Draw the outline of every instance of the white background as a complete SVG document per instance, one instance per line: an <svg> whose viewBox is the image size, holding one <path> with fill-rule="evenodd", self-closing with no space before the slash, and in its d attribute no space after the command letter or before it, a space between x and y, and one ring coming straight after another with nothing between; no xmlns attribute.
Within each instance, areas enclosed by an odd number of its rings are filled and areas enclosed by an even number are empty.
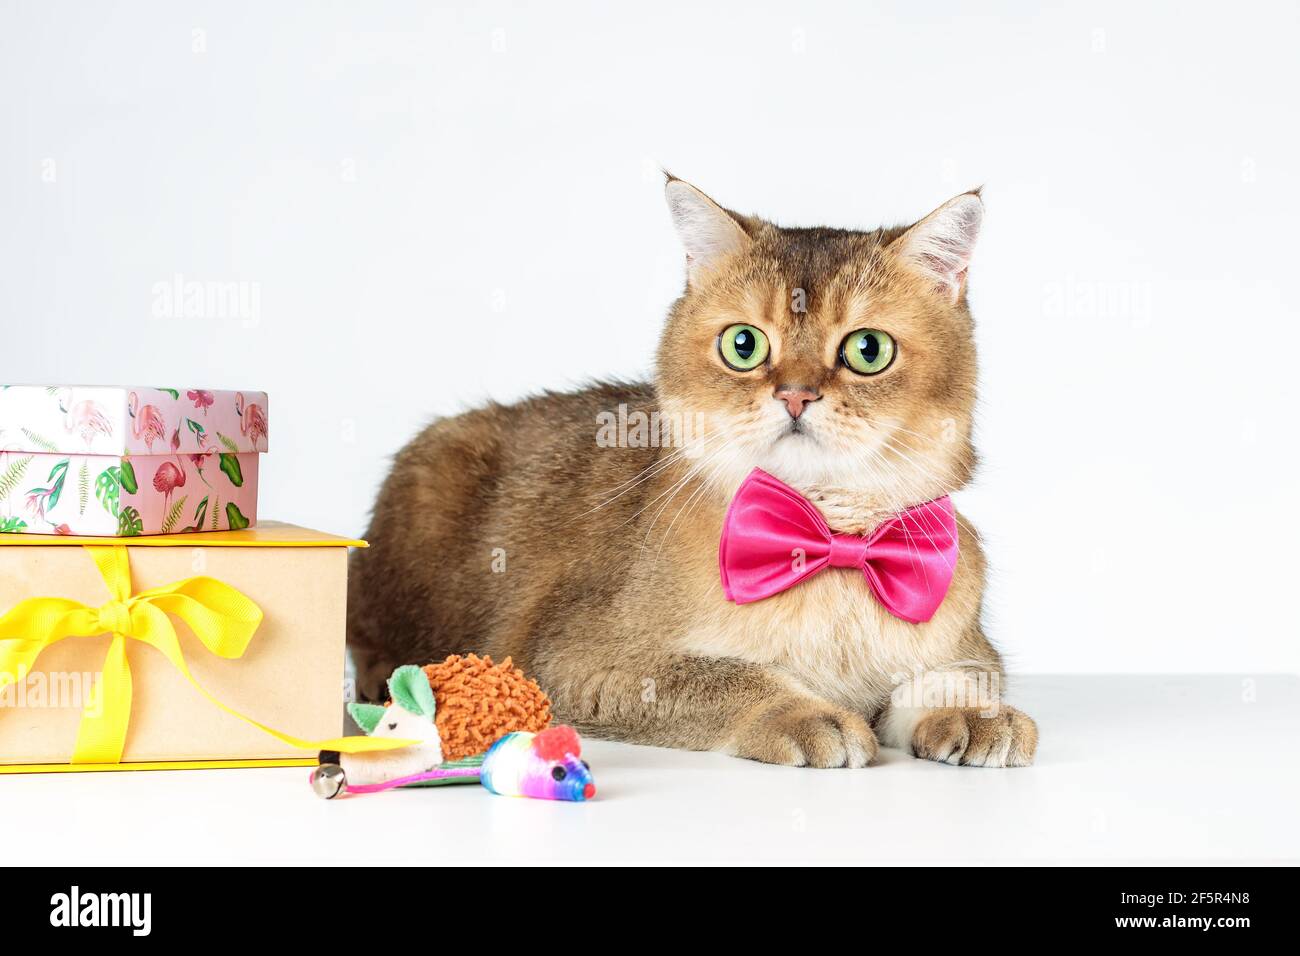
<svg viewBox="0 0 1300 956"><path fill-rule="evenodd" d="M358 3L0 3L0 381L257 387L271 392L273 453L264 461L261 515L359 534L388 457L427 420L485 400L648 371L663 312L681 286L681 256L661 199L660 163L733 207L788 223L874 227L916 218L958 191L984 183L988 213L970 284L982 361L981 478L958 502L985 531L994 570L988 604L990 629L1016 671L1300 671L1295 608L1296 324L1297 11L1291 4L1017 4L540 3ZM175 278L238 284L260 297L252 317L155 317L156 285Z"/></svg>

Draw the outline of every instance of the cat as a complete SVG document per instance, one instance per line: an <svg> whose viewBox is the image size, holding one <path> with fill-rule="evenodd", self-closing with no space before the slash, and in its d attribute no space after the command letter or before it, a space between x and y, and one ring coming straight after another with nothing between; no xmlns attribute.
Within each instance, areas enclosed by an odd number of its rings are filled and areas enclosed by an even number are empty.
<svg viewBox="0 0 1300 956"><path fill-rule="evenodd" d="M686 285L663 330L653 383L600 383L571 394L549 393L434 421L397 455L374 508L367 549L354 552L349 585L349 641L362 694L375 694L395 665L469 652L511 658L550 693L556 718L587 735L660 746L719 751L773 764L858 768L874 761L882 744L955 765L1020 766L1032 762L1038 741L1034 721L997 699L1003 664L980 626L985 562L976 533L959 515L959 554L951 586L931 621L915 625L891 616L871 595L860 571L835 567L765 600L739 606L724 599L718 564L719 536L729 502L746 475L758 466L808 497L836 531L865 534L901 510L958 490L970 479L976 460L970 439L977 365L966 292L968 267L984 211L979 190L957 196L911 226L862 232L830 228L787 228L725 209L692 185L668 175L665 196L686 253Z"/></svg>

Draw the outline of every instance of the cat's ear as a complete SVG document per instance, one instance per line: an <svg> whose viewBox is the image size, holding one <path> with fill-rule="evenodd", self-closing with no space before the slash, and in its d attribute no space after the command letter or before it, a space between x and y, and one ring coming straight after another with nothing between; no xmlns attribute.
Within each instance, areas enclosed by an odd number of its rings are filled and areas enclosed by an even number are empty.
<svg viewBox="0 0 1300 956"><path fill-rule="evenodd" d="M978 189L953 198L906 230L893 244L904 264L933 281L938 292L954 304L959 298L964 286L969 265L983 217L983 204Z"/></svg>
<svg viewBox="0 0 1300 956"><path fill-rule="evenodd" d="M670 177L664 189L672 218L686 251L688 280L691 285L698 285L705 273L715 268L723 260L744 250L751 240L734 217L702 192L684 181Z"/></svg>

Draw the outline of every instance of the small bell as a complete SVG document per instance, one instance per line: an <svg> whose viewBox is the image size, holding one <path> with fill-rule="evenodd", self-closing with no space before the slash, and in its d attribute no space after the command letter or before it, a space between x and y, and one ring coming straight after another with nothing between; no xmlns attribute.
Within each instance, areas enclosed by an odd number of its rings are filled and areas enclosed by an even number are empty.
<svg viewBox="0 0 1300 956"><path fill-rule="evenodd" d="M316 794L323 799L332 799L338 796L346 787L346 776L342 767L337 764L328 763L319 766L311 773L310 782Z"/></svg>

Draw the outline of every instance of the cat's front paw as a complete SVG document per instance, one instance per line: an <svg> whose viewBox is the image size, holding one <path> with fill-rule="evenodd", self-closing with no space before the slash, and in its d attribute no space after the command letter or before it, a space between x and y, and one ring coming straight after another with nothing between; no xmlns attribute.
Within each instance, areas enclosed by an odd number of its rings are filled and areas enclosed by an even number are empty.
<svg viewBox="0 0 1300 956"><path fill-rule="evenodd" d="M1039 734L1033 720L1019 710L1003 705L993 714L974 708L937 708L926 713L916 725L912 738L912 750L917 757L953 764L990 767L1028 766L1033 761Z"/></svg>
<svg viewBox="0 0 1300 956"><path fill-rule="evenodd" d="M859 714L820 701L797 698L778 702L768 707L741 729L733 741L732 752L739 756L767 763L825 768L842 767L861 768L875 760L879 748L876 736L867 721Z"/></svg>
<svg viewBox="0 0 1300 956"><path fill-rule="evenodd" d="M806 497L820 512L830 528L843 533L865 535L872 531L891 513L887 510L880 508L874 500L861 492L848 489L820 486L811 486L806 489Z"/></svg>

